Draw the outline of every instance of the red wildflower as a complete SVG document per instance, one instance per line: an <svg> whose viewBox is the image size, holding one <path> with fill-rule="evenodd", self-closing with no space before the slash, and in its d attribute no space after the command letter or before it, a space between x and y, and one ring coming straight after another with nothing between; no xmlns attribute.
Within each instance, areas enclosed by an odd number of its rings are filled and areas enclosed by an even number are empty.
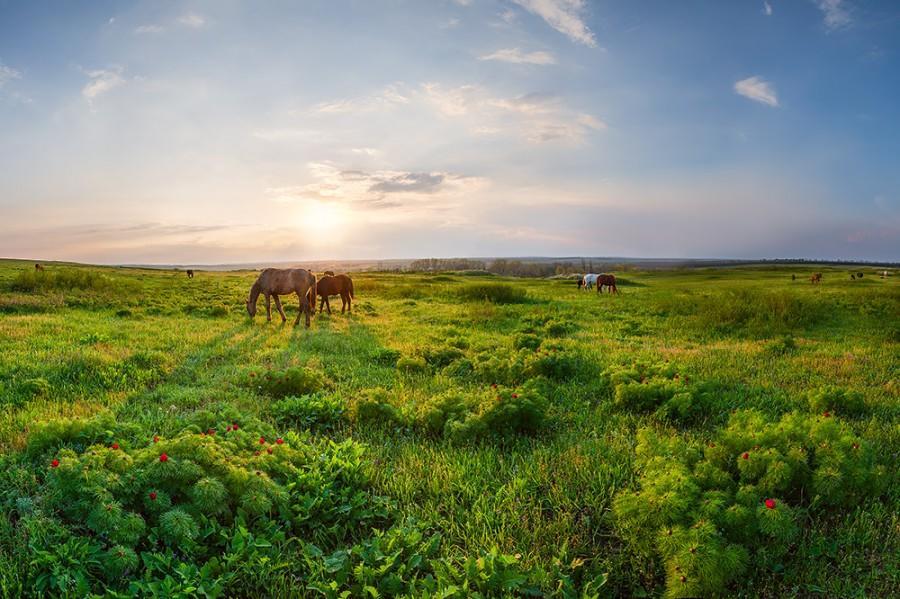
<svg viewBox="0 0 900 599"><path fill-rule="evenodd" d="M153 443L157 443L159 440L159 436L154 436L153 439Z"/></svg>
<svg viewBox="0 0 900 599"><path fill-rule="evenodd" d="M52 468L54 468L58 467L60 462L59 461L58 459L53 459L50 464Z"/></svg>
<svg viewBox="0 0 900 599"><path fill-rule="evenodd" d="M226 428L226 432L230 432L232 430L232 426L230 425L229 424Z"/></svg>
<svg viewBox="0 0 900 599"><path fill-rule="evenodd" d="M776 505L776 503L774 499L769 498L765 500L765 505L767 509L775 509Z"/></svg>
<svg viewBox="0 0 900 599"><path fill-rule="evenodd" d="M233 423L232 426L232 430L236 431L239 430L239 426L235 423Z"/></svg>
<svg viewBox="0 0 900 599"><path fill-rule="evenodd" d="M284 443L283 439L281 438L277 438L276 440L276 444L280 445Z"/></svg>
<svg viewBox="0 0 900 599"><path fill-rule="evenodd" d="M167 462L168 458L168 457L166 453L162 453L159 457L160 462Z"/></svg>
<svg viewBox="0 0 900 599"><path fill-rule="evenodd" d="M491 385L492 390L493 389L496 389L498 385L495 383Z"/></svg>
<svg viewBox="0 0 900 599"><path fill-rule="evenodd" d="M267 454L271 454L273 453L273 449L271 447L267 448Z"/></svg>
<svg viewBox="0 0 900 599"><path fill-rule="evenodd" d="M513 393L511 397L514 399L518 398L518 394L517 393Z"/></svg>
<svg viewBox="0 0 900 599"><path fill-rule="evenodd" d="M823 416L827 418L831 416L829 411L825 411L823 414Z"/></svg>
<svg viewBox="0 0 900 599"><path fill-rule="evenodd" d="M111 444L111 449L116 450L120 449L119 448L119 444L116 442L115 442Z"/></svg>
<svg viewBox="0 0 900 599"><path fill-rule="evenodd" d="M744 452L741 457L745 460L748 460L749 458L749 454L748 452Z"/></svg>
<svg viewBox="0 0 900 599"><path fill-rule="evenodd" d="M260 437L259 440L259 444L265 444L266 442L264 437Z"/></svg>
<svg viewBox="0 0 900 599"><path fill-rule="evenodd" d="M157 493L155 491L151 491L149 494L149 499L153 501L155 501L157 497Z"/></svg>
<svg viewBox="0 0 900 599"><path fill-rule="evenodd" d="M215 435L215 430L213 429L208 429L207 434L211 435Z"/></svg>
<svg viewBox="0 0 900 599"><path fill-rule="evenodd" d="M255 456L259 456L260 455L260 451L255 451L254 454Z"/></svg>

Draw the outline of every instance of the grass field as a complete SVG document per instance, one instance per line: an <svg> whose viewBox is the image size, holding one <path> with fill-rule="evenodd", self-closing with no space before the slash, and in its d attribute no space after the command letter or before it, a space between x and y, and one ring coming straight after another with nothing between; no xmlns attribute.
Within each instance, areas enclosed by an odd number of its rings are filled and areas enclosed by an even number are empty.
<svg viewBox="0 0 900 599"><path fill-rule="evenodd" d="M579 292L571 280L505 279L492 276L356 273L354 314L317 314L310 329L291 327L297 298L287 299L288 325L265 322L264 305L252 323L243 307L255 272L199 272L191 281L178 272L48 265L45 273L34 273L32 263L4 261L0 263L0 510L0 587L4 595L119 596L475 596L888 596L900 592L900 491L896 467L900 445L900 277L881 279L869 267L853 282L847 269L823 269L824 283L813 286L804 267L709 269L625 273L616 296Z"/></svg>

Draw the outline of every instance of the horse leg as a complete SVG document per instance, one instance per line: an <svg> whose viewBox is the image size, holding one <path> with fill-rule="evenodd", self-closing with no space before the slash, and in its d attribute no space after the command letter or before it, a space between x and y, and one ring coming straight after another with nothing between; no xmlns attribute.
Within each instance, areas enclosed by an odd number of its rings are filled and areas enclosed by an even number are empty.
<svg viewBox="0 0 900 599"><path fill-rule="evenodd" d="M342 307L342 312L340 313L344 314L348 299L346 293L341 293Z"/></svg>
<svg viewBox="0 0 900 599"><path fill-rule="evenodd" d="M328 314L331 315L332 313L330 307L330 302L328 297L326 294L325 299L325 304Z"/></svg>
<svg viewBox="0 0 900 599"><path fill-rule="evenodd" d="M308 308L308 302L304 296L301 296L300 291L297 292L299 303L299 308L297 316L292 326L296 326L299 324L301 316Z"/></svg>
<svg viewBox="0 0 900 599"><path fill-rule="evenodd" d="M352 299L351 295L347 292L347 309L348 313L352 313Z"/></svg>
<svg viewBox="0 0 900 599"><path fill-rule="evenodd" d="M283 324L286 321L286 316L281 303L278 295L276 294L274 298L275 305L277 310L281 316Z"/></svg>
<svg viewBox="0 0 900 599"><path fill-rule="evenodd" d="M302 308L305 315L305 327L310 329L311 317L310 311L311 313L310 303L308 299L308 293L304 297ZM298 316L299 319L299 313Z"/></svg>
<svg viewBox="0 0 900 599"><path fill-rule="evenodd" d="M266 292L265 297L267 320L269 322L271 322L271 309L270 294Z"/></svg>

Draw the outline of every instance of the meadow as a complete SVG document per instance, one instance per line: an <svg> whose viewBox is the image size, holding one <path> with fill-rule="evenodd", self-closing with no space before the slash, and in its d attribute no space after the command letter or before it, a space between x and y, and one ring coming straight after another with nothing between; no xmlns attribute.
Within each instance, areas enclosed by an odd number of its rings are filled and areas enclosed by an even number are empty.
<svg viewBox="0 0 900 599"><path fill-rule="evenodd" d="M595 597L766 596L884 597L900 593L900 488L896 466L900 445L900 277L879 278L873 269L819 268L797 266L635 271L620 274L619 296L580 292L571 278L517 279L474 273L353 273L356 296L352 314L316 314L310 329L291 326L297 298L287 299L288 324L266 323L264 305L252 322L244 309L254 272L181 272L52 264L39 274L28 262L0 260L0 591L5 596L236 596ZM820 286L807 281L814 269L825 274Z"/></svg>

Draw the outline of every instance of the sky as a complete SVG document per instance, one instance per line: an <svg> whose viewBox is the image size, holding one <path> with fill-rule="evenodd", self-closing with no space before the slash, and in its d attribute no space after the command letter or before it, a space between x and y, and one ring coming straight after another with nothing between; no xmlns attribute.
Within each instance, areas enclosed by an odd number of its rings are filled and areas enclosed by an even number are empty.
<svg viewBox="0 0 900 599"><path fill-rule="evenodd" d="M900 2L893 0L524 0L92 1L0 0L0 256L99 263L199 264L332 259L517 256L596 256L900 260Z"/></svg>

